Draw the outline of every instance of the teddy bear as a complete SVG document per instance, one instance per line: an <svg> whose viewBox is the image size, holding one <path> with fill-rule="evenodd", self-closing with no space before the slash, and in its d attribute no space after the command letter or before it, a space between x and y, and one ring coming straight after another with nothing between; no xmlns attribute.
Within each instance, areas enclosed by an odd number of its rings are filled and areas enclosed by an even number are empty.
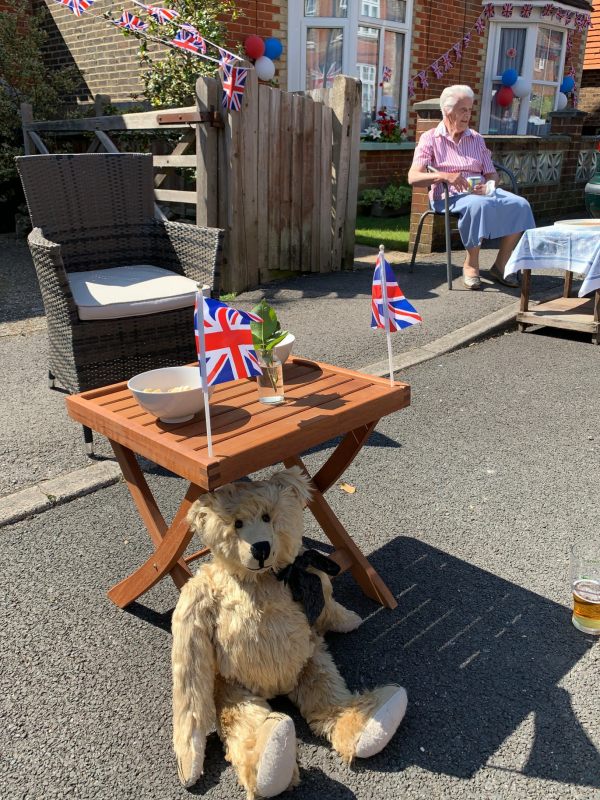
<svg viewBox="0 0 600 800"><path fill-rule="evenodd" d="M324 641L325 631L348 632L357 628L362 618L334 600L330 576L339 570L335 562L314 550L302 550L303 509L310 496L310 480L298 466L275 473L267 480L234 482L204 495L191 506L187 521L213 555L182 588L172 619L173 740L180 781L189 788L202 777L207 734L216 729L248 799L273 797L299 783L294 722L288 715L272 711L268 701L278 695L288 695L316 735L326 738L345 762L374 755L386 746L406 713L407 695L403 687L392 684L357 694L349 691Z"/></svg>

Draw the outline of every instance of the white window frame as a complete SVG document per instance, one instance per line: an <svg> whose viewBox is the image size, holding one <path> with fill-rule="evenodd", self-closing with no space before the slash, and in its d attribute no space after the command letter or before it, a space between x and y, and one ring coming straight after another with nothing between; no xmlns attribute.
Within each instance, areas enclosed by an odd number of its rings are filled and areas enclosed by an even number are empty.
<svg viewBox="0 0 600 800"><path fill-rule="evenodd" d="M408 77L410 66L411 36L413 11L413 0L406 0L406 12L404 24L359 15L360 0L355 0L347 4L347 17L304 17L304 0L288 0L288 91L303 91L305 87L306 66L306 41L308 28L341 28L343 32L342 63L342 72L347 75L357 76L357 50L359 25L380 29L381 43L386 31L404 34L403 73L405 79L402 83L399 101L400 108L399 123L401 127L406 127L408 118ZM382 75L383 63L383 49L380 44L377 69L377 76ZM376 83L377 97L377 108L381 107L382 93L379 76Z"/></svg>
<svg viewBox="0 0 600 800"><path fill-rule="evenodd" d="M496 18L490 19L487 53L483 89L479 130L484 134L488 134L490 121L492 100L491 96L494 81L498 78L495 71L498 60L502 28L524 29L527 31L523 61L522 76L528 80L533 77L533 69L538 32L540 27L555 30L563 33L563 38L558 72L559 80L557 84L551 81L535 81L536 84L551 86L556 85L554 107L556 111L560 82L560 76L564 75L564 70L567 38L570 28L563 25L552 24L552 21L541 18L531 21L509 18ZM530 99L528 95L521 100L516 135L526 135L530 106Z"/></svg>

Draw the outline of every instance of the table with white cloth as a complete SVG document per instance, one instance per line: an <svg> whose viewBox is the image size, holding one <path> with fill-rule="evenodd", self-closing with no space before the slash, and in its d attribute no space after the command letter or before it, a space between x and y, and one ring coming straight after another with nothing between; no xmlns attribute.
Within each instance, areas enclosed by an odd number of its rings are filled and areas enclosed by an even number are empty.
<svg viewBox="0 0 600 800"><path fill-rule="evenodd" d="M522 271L520 310L517 317L518 329L522 331L529 325L541 325L591 333L593 343L600 344L600 219L559 221L553 225L525 231L520 241L513 252L505 268L504 277ZM529 307L529 295L532 269L559 269L565 272L563 296ZM576 297L571 296L572 284L574 273L582 276L583 280Z"/></svg>

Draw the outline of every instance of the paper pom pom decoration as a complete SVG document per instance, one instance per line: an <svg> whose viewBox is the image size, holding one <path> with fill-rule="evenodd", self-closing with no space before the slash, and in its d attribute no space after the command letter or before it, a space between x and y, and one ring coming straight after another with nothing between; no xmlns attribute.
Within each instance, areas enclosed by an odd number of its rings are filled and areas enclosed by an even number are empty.
<svg viewBox="0 0 600 800"><path fill-rule="evenodd" d="M568 103L568 98L563 92L559 92L557 98L557 105L556 110L562 110L566 108Z"/></svg>
<svg viewBox="0 0 600 800"><path fill-rule="evenodd" d="M521 98L526 96L530 94L532 87L531 82L520 76L515 83L510 87L515 97Z"/></svg>
<svg viewBox="0 0 600 800"><path fill-rule="evenodd" d="M264 55L265 49L265 43L263 39L256 35L249 35L244 42L245 53L252 59L257 59Z"/></svg>
<svg viewBox="0 0 600 800"><path fill-rule="evenodd" d="M502 85L505 87L510 87L516 82L518 78L518 74L516 70L511 68L505 70L502 74L501 79Z"/></svg>
<svg viewBox="0 0 600 800"><path fill-rule="evenodd" d="M510 106L514 98L514 94L512 88L507 86L503 86L496 92L495 99L496 103L502 107L506 107Z"/></svg>
<svg viewBox="0 0 600 800"><path fill-rule="evenodd" d="M274 77L275 71L275 66L272 60L265 56L262 56L256 60L255 65L256 74L259 79L265 81L269 81Z"/></svg>
<svg viewBox="0 0 600 800"><path fill-rule="evenodd" d="M572 92L575 86L575 82L572 76L568 76L563 78L563 80L560 86L560 92L566 94Z"/></svg>
<svg viewBox="0 0 600 800"><path fill-rule="evenodd" d="M265 39L265 48L264 55L270 59L275 60L279 59L282 53L283 49L282 42L281 44L280 40L274 37L269 38Z"/></svg>

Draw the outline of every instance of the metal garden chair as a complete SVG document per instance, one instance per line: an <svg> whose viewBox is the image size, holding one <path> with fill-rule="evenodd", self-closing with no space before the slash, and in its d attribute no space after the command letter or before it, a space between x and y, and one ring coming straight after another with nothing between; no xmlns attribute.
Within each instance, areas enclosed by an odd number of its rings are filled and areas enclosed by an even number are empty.
<svg viewBox="0 0 600 800"><path fill-rule="evenodd" d="M413 271L424 222L429 215L443 215L445 224L446 265L447 267L447 281L448 289L452 291L451 228L451 217L459 217L451 212L449 206L449 187L446 182L442 182L444 189L444 195L445 205L444 212L437 212L431 207L421 214L418 225L412 252L409 272ZM515 194L519 194L517 181L515 175L509 169L498 163L494 162L494 167L501 179L504 174L507 180L508 186L504 186ZM433 167L427 167L430 172L437 172Z"/></svg>

